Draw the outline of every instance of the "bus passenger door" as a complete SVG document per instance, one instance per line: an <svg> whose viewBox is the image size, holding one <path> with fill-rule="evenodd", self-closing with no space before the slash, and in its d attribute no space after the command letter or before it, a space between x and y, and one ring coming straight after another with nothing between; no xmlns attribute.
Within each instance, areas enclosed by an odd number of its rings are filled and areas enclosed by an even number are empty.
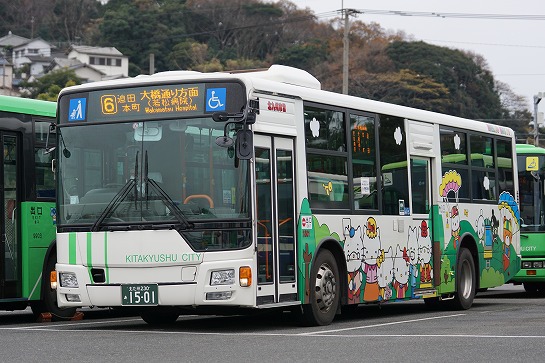
<svg viewBox="0 0 545 363"><path fill-rule="evenodd" d="M410 176L411 204L410 209L413 220L412 224L416 230L417 235L409 239L409 244L416 239L417 243L417 262L411 262L411 268L413 272L411 276L411 283L415 289L414 295L426 297L432 297L436 292L435 285L440 283L439 273L441 252L439 242L433 241L432 222L433 188L438 186L432 185L432 176L441 170L433 170L437 156L440 155L439 134L438 126L434 124L405 119L410 157Z"/></svg>
<svg viewBox="0 0 545 363"><path fill-rule="evenodd" d="M409 240L409 248L416 248L417 263L410 266L413 270L412 276L416 279L413 282L415 289L415 295L429 295L433 287L433 275L432 266L434 262L432 259L433 251L432 243L431 198L431 159L411 156L410 161L411 203L411 208L415 230L417 234L414 239L416 246L411 246L411 237Z"/></svg>
<svg viewBox="0 0 545 363"><path fill-rule="evenodd" d="M255 211L257 218L256 232L257 236L257 305L276 304L287 304L297 301L295 231L295 198L294 169L294 151L292 139L271 136L255 135L254 143L255 147L254 161L255 169L256 197Z"/></svg>
<svg viewBox="0 0 545 363"><path fill-rule="evenodd" d="M17 187L20 183L19 167L17 163L19 143L16 134L5 132L0 132L0 147L2 151L0 158L1 165L0 172L0 176L3 186L0 190L0 196L3 202L2 212L0 214L1 218L0 229L1 234L0 249L0 298L19 297L21 294L19 281L21 280L20 274L21 269L18 263L21 261L20 254L20 248L18 240L17 206L19 205L18 200L18 192Z"/></svg>

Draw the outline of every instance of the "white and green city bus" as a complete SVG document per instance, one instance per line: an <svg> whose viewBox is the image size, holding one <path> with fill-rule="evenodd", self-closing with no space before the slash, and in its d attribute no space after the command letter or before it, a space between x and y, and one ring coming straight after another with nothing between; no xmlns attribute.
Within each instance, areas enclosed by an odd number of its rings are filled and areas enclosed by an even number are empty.
<svg viewBox="0 0 545 363"><path fill-rule="evenodd" d="M477 290L502 285L518 272L520 265L520 232L517 195L515 140L512 129L465 119L320 90L320 82L303 70L273 64L268 70L231 73L168 72L122 80L99 82L64 89L59 95L58 106L56 175L58 184L57 245L58 301L60 307L136 307L147 323L173 322L182 313L239 312L252 309L280 308L300 311L308 324L328 325L343 306L422 298L427 302L448 304L461 309L470 308Z"/></svg>
<svg viewBox="0 0 545 363"><path fill-rule="evenodd" d="M56 303L56 292L50 288L50 272L54 271L56 262L55 227L56 219L54 174L51 169L52 154L46 152L46 140L50 124L55 123L56 103L1 95L0 100L0 162L0 196L3 206L0 210L0 310L21 310L30 306L35 315L50 313L57 317L65 318L72 317L75 312L75 308L59 309Z"/></svg>

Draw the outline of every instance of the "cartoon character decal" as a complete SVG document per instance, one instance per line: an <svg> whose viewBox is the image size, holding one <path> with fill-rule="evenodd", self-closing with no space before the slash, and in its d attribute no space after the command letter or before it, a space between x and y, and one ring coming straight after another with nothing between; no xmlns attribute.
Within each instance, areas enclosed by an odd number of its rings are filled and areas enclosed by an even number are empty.
<svg viewBox="0 0 545 363"><path fill-rule="evenodd" d="M344 217L343 222L344 250L346 261L348 277L348 297L349 303L359 303L360 299L362 280L362 272L361 274L363 249L362 231L360 226L356 227L352 226L350 219Z"/></svg>
<svg viewBox="0 0 545 363"><path fill-rule="evenodd" d="M431 258L432 246L428 228L427 221L422 221L420 228L420 235L418 241L419 256L420 270L420 288L432 288L432 266L430 262Z"/></svg>
<svg viewBox="0 0 545 363"><path fill-rule="evenodd" d="M513 196L506 192L501 192L499 199L499 209L503 216L503 266L504 272L507 271L510 265L513 234L519 231L520 225L519 227L520 214L517 203L513 197ZM508 276L509 272L507 272Z"/></svg>
<svg viewBox="0 0 545 363"><path fill-rule="evenodd" d="M452 207L452 209L450 213L450 219L451 233L453 240L453 245L456 250L458 248L457 247L460 242L460 219L458 207L457 205Z"/></svg>
<svg viewBox="0 0 545 363"><path fill-rule="evenodd" d="M363 271L366 275L366 283L364 291L364 301L377 301L379 296L379 290L377 274L377 270L384 258L384 252L381 248L380 233L376 221L373 217L368 217L363 237Z"/></svg>
<svg viewBox="0 0 545 363"><path fill-rule="evenodd" d="M384 252L384 259L378 268L378 274L379 296L379 300L384 301L391 299L393 295L391 284L393 280L394 268L394 258L392 250L392 247L389 247L387 251Z"/></svg>
<svg viewBox="0 0 545 363"><path fill-rule="evenodd" d="M458 193L461 187L462 183L461 175L456 170L450 170L443 175L443 176L439 191L442 198L445 203L447 208L445 222L445 230L450 228L452 237L454 240L454 247L456 250L460 238L459 234L460 230L460 224L459 226L460 219L458 207ZM445 239L444 246L446 248L450 240ZM451 200L455 202L455 203L451 208L450 205Z"/></svg>
<svg viewBox="0 0 545 363"><path fill-rule="evenodd" d="M430 293L444 294L454 292L456 283L456 257L461 246L469 238L475 240L477 248L480 288L498 286L508 280L520 264L520 243L517 235L520 231L518 206L513 196L507 192L501 193L498 205L488 203L475 207L464 200L460 203L458 196L463 181L461 175L455 170L449 170L443 175L439 190L440 202L431 208L431 219L421 220L399 216L347 216L339 218L334 215L314 215L307 200L302 203L299 232L299 284L302 302L307 304L310 289L309 278L313 261L321 242L331 238L340 242L346 261L347 298L349 304L406 299ZM432 219L434 230L431 234Z"/></svg>
<svg viewBox="0 0 545 363"><path fill-rule="evenodd" d="M408 289L409 272L410 260L406 248L402 249L397 245L396 254L394 260L393 266L394 272L394 280L393 285L396 292L396 299L404 299Z"/></svg>
<svg viewBox="0 0 545 363"><path fill-rule="evenodd" d="M409 227L408 235L407 248L407 252L409 259L409 269L411 292L416 288L416 284L419 270L417 266L419 259L418 237L419 233L418 227Z"/></svg>

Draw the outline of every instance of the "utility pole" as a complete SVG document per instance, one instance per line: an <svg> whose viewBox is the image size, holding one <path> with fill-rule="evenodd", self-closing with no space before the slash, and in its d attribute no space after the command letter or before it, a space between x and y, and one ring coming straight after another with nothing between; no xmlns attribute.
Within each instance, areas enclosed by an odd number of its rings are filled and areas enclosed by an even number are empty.
<svg viewBox="0 0 545 363"><path fill-rule="evenodd" d="M344 18L344 25L343 48L343 79L342 94L348 94L349 62L349 33L350 27L349 20L349 16L360 13L360 12L354 9L343 9L342 10Z"/></svg>
<svg viewBox="0 0 545 363"><path fill-rule="evenodd" d="M150 53L149 58L149 74L152 75L155 73L154 57L154 53Z"/></svg>
<svg viewBox="0 0 545 363"><path fill-rule="evenodd" d="M535 146L539 146L539 120L538 105L542 98L545 98L545 92L539 92L536 96L535 94L533 98L534 108L534 144Z"/></svg>
<svg viewBox="0 0 545 363"><path fill-rule="evenodd" d="M348 94L348 76L349 54L349 10L343 8L344 24L343 48L343 79L342 94Z"/></svg>

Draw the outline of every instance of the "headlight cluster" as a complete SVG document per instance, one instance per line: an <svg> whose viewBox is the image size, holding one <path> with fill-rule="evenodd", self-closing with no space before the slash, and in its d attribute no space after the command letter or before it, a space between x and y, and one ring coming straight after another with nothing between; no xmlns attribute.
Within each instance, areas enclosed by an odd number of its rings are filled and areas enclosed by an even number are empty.
<svg viewBox="0 0 545 363"><path fill-rule="evenodd" d="M73 288L77 288L79 287L77 279L76 274L72 272L59 272L59 278L61 287Z"/></svg>
<svg viewBox="0 0 545 363"><path fill-rule="evenodd" d="M226 270L212 271L210 284L211 286L222 285L231 285L235 283L235 270L233 269L230 269Z"/></svg>

